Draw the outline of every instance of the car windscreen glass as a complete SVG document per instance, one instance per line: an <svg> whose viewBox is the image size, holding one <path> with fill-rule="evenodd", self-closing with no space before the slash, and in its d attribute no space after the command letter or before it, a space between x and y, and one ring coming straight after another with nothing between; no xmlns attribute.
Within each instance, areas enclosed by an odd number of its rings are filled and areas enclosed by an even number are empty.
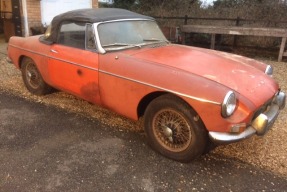
<svg viewBox="0 0 287 192"><path fill-rule="evenodd" d="M161 42L168 42L156 22L147 20L129 20L127 21L108 22L99 25L98 30L101 46L106 50L110 50L117 49L120 47L124 48L127 47L138 47L147 44L151 44Z"/></svg>

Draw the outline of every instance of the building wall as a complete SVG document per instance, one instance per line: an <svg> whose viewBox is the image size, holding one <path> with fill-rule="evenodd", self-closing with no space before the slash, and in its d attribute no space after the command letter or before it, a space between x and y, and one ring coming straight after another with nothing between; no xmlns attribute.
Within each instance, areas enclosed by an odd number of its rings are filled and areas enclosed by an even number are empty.
<svg viewBox="0 0 287 192"><path fill-rule="evenodd" d="M10 13L6 13L8 12L12 12L12 5L11 0L0 0L0 4L1 18L9 19L12 18L12 14Z"/></svg>
<svg viewBox="0 0 287 192"><path fill-rule="evenodd" d="M27 4L28 23L29 28L34 27L40 26L42 25L41 22L41 14L40 1L38 0L26 0Z"/></svg>
<svg viewBox="0 0 287 192"><path fill-rule="evenodd" d="M93 0L93 8L98 8L98 0Z"/></svg>
<svg viewBox="0 0 287 192"><path fill-rule="evenodd" d="M42 26L41 19L41 13L40 0L26 0L27 6L28 22L29 30L31 30L31 27L40 27ZM94 8L98 8L98 0L92 0L92 7ZM29 34L31 34L31 31L29 31Z"/></svg>

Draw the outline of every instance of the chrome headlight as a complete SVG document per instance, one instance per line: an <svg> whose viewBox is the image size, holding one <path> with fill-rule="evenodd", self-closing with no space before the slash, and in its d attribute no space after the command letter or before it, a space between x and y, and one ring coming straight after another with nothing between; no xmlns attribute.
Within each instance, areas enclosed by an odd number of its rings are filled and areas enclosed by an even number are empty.
<svg viewBox="0 0 287 192"><path fill-rule="evenodd" d="M224 118L231 116L235 110L236 106L236 97L233 91L229 91L226 95L223 101L222 106L222 112L221 112L223 117L226 117Z"/></svg>
<svg viewBox="0 0 287 192"><path fill-rule="evenodd" d="M265 70L265 74L269 75L271 78L273 74L273 67L271 65L267 65L266 69Z"/></svg>

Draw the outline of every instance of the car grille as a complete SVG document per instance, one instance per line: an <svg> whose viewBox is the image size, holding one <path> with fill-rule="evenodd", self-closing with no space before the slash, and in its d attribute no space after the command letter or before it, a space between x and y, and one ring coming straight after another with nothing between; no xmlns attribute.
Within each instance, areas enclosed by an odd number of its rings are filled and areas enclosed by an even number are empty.
<svg viewBox="0 0 287 192"><path fill-rule="evenodd" d="M268 110L268 109L272 104L274 97L269 100L264 104L255 112L253 116L252 121L262 113L263 113Z"/></svg>

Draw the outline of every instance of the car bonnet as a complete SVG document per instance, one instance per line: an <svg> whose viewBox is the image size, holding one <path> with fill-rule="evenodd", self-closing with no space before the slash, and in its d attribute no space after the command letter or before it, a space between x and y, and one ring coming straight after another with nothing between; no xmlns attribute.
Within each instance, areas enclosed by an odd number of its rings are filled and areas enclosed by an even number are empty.
<svg viewBox="0 0 287 192"><path fill-rule="evenodd" d="M247 98L257 106L261 105L264 102L272 97L278 90L278 84L270 77L264 73L266 65L260 62L251 59L236 55L205 49L176 45L170 45L157 48L155 48L138 51L131 53L132 57L157 64L165 65L174 69L181 70L191 73L216 82L230 88L240 94Z"/></svg>

